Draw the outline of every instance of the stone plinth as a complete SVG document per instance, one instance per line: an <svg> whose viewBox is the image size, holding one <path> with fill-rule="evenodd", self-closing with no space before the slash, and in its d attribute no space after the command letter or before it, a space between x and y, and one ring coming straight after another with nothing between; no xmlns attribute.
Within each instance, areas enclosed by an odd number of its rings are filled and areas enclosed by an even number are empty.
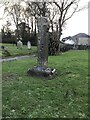
<svg viewBox="0 0 90 120"><path fill-rule="evenodd" d="M50 79L54 78L56 74L56 70L55 69L47 68L42 68L38 66L36 67L32 68L34 69L29 69L27 73L28 73L29 76L35 76L42 77Z"/></svg>

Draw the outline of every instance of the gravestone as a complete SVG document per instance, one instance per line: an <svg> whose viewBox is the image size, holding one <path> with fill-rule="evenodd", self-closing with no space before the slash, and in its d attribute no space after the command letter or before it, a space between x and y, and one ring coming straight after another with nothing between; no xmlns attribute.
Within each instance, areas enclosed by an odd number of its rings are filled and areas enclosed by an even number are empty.
<svg viewBox="0 0 90 120"><path fill-rule="evenodd" d="M43 76L41 77L53 78L51 77L55 76L56 72L56 70L51 68L48 68L48 30L49 26L48 21L46 17L43 17L39 18L37 23L38 31L38 55L37 62L37 66L32 69L29 69L27 73L29 73L27 74L32 76L35 75L40 77Z"/></svg>
<svg viewBox="0 0 90 120"><path fill-rule="evenodd" d="M17 43L17 49L22 49L23 44L21 40L20 39Z"/></svg>
<svg viewBox="0 0 90 120"><path fill-rule="evenodd" d="M31 44L29 40L27 43L28 50L29 49L31 49Z"/></svg>

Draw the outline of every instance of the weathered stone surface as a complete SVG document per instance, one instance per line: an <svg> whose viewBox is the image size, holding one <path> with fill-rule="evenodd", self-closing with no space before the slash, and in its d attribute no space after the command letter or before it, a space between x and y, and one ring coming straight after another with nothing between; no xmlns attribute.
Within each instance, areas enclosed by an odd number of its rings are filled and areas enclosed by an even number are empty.
<svg viewBox="0 0 90 120"><path fill-rule="evenodd" d="M38 66L42 66L47 67L48 63L48 22L46 18L44 17L42 17L38 19Z"/></svg>

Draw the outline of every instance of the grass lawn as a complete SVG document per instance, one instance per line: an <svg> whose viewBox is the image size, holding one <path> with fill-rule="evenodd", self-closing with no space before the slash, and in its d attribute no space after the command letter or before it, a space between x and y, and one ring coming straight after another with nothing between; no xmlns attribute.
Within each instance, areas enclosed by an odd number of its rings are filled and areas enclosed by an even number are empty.
<svg viewBox="0 0 90 120"><path fill-rule="evenodd" d="M24 55L28 55L35 54L37 51L37 47L33 46L32 47L29 51L26 45L25 46L24 44L22 49L17 49L16 45L14 44L15 45L11 44L4 44L0 43L0 46L3 45L5 46L11 55L11 56L15 57L14 56ZM5 57L6 57L4 53L3 55L0 49L0 56Z"/></svg>
<svg viewBox="0 0 90 120"><path fill-rule="evenodd" d="M34 77L28 77L26 71L27 73L28 68L32 68L33 66L38 64L37 63L36 58L32 58L21 60L14 61L10 62L5 62L2 64L3 68L2 87L2 101L3 106L2 109L3 117L6 118L10 118L8 117L15 118L59 118L57 117L64 118L88 118L88 51L70 51L62 54L58 56L50 56L49 59L49 67L56 68L58 73L58 74L54 79L50 80L43 79Z"/></svg>

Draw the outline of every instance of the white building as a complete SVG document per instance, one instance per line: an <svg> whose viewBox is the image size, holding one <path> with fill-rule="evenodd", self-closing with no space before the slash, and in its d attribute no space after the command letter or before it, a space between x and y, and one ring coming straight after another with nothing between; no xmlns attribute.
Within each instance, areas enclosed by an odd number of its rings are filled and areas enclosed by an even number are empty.
<svg viewBox="0 0 90 120"><path fill-rule="evenodd" d="M90 38L79 38L77 44L78 45L90 45Z"/></svg>

